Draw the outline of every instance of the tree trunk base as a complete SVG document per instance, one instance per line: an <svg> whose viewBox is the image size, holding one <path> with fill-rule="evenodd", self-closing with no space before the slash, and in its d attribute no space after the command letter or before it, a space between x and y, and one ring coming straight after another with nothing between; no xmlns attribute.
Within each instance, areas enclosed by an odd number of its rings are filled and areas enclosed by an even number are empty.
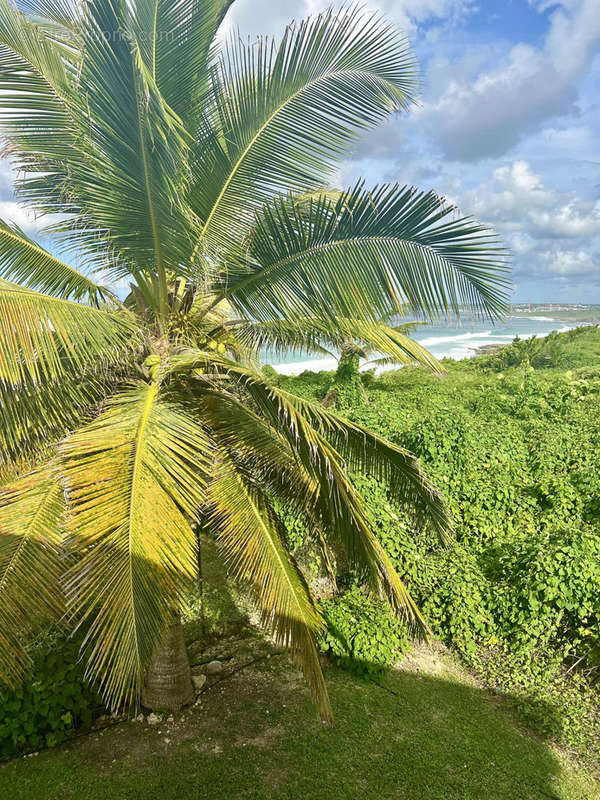
<svg viewBox="0 0 600 800"><path fill-rule="evenodd" d="M145 685L142 692L142 706L154 710L160 710L177 711L194 700L195 694L191 676L191 671L183 634L183 629L180 623L175 623L168 629L162 642L154 651L147 673Z"/></svg>

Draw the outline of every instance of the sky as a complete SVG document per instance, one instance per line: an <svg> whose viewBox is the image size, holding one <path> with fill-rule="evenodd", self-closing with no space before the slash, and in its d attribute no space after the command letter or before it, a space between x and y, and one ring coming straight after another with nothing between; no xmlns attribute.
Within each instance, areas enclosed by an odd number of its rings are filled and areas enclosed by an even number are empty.
<svg viewBox="0 0 600 800"><path fill-rule="evenodd" d="M344 187L363 175L368 184L397 181L439 191L457 204L463 214L473 215L496 229L511 252L515 301L600 303L600 0L368 0L367 6L385 15L407 35L416 53L424 77L419 106L408 115L400 115L367 136L359 144L337 178ZM251 36L263 34L279 35L287 23L330 6L325 0L236 0L225 26Z"/></svg>
<svg viewBox="0 0 600 800"><path fill-rule="evenodd" d="M363 137L337 175L338 186L352 185L362 175L368 185L396 181L438 191L457 204L462 213L474 216L495 228L512 254L514 301L600 303L600 0L366 0L365 6L383 14L407 35L415 51L423 74L419 105ZM281 35L287 23L330 7L328 0L236 0L225 21L222 35L238 30L244 36ZM13 220L31 231L35 224L14 201L10 166L0 161L0 217Z"/></svg>

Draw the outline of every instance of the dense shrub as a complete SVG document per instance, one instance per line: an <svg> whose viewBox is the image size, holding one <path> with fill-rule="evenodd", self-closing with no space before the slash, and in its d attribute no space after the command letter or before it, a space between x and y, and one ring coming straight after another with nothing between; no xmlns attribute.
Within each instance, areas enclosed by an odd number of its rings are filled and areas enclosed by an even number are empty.
<svg viewBox="0 0 600 800"><path fill-rule="evenodd" d="M377 675L394 664L402 654L409 649L408 631L406 625L393 615L388 607L368 594L366 590L357 585L342 594L324 601L321 607L328 625L328 630L321 640L321 649L328 654L341 666L359 675L368 676Z"/></svg>
<svg viewBox="0 0 600 800"><path fill-rule="evenodd" d="M79 643L66 640L58 634L50 634L34 646L32 653L34 664L31 674L21 687L15 690L0 687L0 759L12 757L20 753L57 745L76 729L91 725L94 710L99 706L99 698L83 678L83 667L79 660Z"/></svg>

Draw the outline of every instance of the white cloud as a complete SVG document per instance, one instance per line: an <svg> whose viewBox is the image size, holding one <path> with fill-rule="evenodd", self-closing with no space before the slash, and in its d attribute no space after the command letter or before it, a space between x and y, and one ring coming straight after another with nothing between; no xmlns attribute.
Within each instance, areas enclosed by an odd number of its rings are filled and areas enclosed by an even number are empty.
<svg viewBox="0 0 600 800"><path fill-rule="evenodd" d="M289 22L322 12L332 6L337 7L349 4L338 0L281 0L277 3L272 0L237 0L227 17L224 29L229 30L238 27L243 34L255 35L262 34L280 35L284 28ZM419 25L431 20L442 20L457 21L469 13L475 5L475 0L368 0L363 5L367 10L381 12L407 35L414 35Z"/></svg>
<svg viewBox="0 0 600 800"><path fill-rule="evenodd" d="M581 249L577 250L564 250L556 247L556 249L542 252L540 255L545 263L547 271L555 275L573 278L579 276L586 276L593 274L597 276L600 270L600 258L586 250Z"/></svg>
<svg viewBox="0 0 600 800"><path fill-rule="evenodd" d="M590 237L600 235L600 200L590 207L586 204L573 200L560 207L546 211L532 211L529 216L535 230L549 237L564 238L573 238Z"/></svg>
<svg viewBox="0 0 600 800"><path fill-rule="evenodd" d="M579 83L589 69L600 42L600 14L597 0L563 0L552 14L549 30L542 48L522 43L516 44L495 68L464 77L464 65L456 65L457 77L452 77L452 69L448 70L449 77L445 89L438 99L426 104L420 115L422 123L448 157L460 160L473 160L484 157L501 155L518 143L524 134L534 131L547 119L568 113L575 113Z"/></svg>
<svg viewBox="0 0 600 800"><path fill-rule="evenodd" d="M555 203L555 195L544 186L539 176L533 172L529 163L520 159L509 164L503 165L494 170L491 181L486 182L466 193L464 205L470 212L484 219L519 223L532 209L547 208Z"/></svg>
<svg viewBox="0 0 600 800"><path fill-rule="evenodd" d="M521 159L495 167L491 176L460 195L460 206L494 226L513 255L513 273L521 285L532 281L550 296L554 291L569 292L576 290L583 301L598 301L597 293L600 280L600 201L586 199L573 192L561 192L551 186L528 161Z"/></svg>
<svg viewBox="0 0 600 800"><path fill-rule="evenodd" d="M10 200L5 201L0 201L0 217L3 221L15 224L28 234L33 235L39 231L39 226L32 212L23 207L20 203Z"/></svg>
<svg viewBox="0 0 600 800"><path fill-rule="evenodd" d="M592 238L600 235L600 201L588 201L571 193L561 193L547 187L528 162L519 160L498 167L493 172L492 179L477 186L464 194L464 203L470 211L483 219L493 222L504 230L527 231L529 236L538 239L557 239Z"/></svg>

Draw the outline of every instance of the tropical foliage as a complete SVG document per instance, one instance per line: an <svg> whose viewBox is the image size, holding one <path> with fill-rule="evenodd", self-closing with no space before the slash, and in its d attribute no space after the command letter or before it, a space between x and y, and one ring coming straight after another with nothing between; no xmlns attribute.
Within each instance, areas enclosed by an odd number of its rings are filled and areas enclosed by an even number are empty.
<svg viewBox="0 0 600 800"><path fill-rule="evenodd" d="M372 477L355 476L378 537L437 636L453 648L479 676L497 691L509 694L519 715L540 734L552 737L598 763L600 735L600 499L600 334L595 325L550 336L538 370L514 354L532 352L526 342L515 341L495 354L463 362L444 361L448 375L440 382L424 370L404 369L364 381L370 403L347 408L348 417L410 447L419 456L436 484L443 487L456 524L451 548L441 548L428 531L416 531L410 515L383 483ZM328 635L328 647L352 664L347 632L366 626L372 613L365 607L357 624L355 605L342 598L334 603L333 625ZM318 401L328 390L332 374L307 374L294 378L280 378L282 388ZM366 660L363 647L355 654L360 667ZM301 538L294 537L294 553L301 554ZM345 567L338 567L337 583L343 584ZM371 648L378 648L378 638L373 636ZM535 354L545 340L536 340Z"/></svg>
<svg viewBox="0 0 600 800"><path fill-rule="evenodd" d="M328 12L288 28L281 42L222 43L217 34L231 0L87 0L28 0L19 6L0 0L0 111L7 151L19 176L17 193L56 239L49 251L7 221L0 226L0 468L5 478L0 497L0 677L13 684L28 666L22 640L29 630L58 615L83 632L87 671L112 707L138 700L147 661L177 609L183 587L195 569L196 525L212 531L233 574L255 592L265 623L293 652L305 671L321 714L331 716L315 643L323 618L285 548L276 504L306 520L318 546L343 545L349 562L415 626L422 619L373 531L363 500L348 477L348 468L377 475L442 536L450 526L447 508L410 451L270 384L256 367L256 347L335 337L334 330L385 351L379 320L395 314L458 314L461 303L491 317L502 312L507 281L501 249L492 233L431 193L397 185L332 192L323 188L355 137L413 101L418 74L408 45L386 21L356 9ZM414 355L417 345L394 340L390 348ZM130 286L124 301L106 288L120 282Z"/></svg>

